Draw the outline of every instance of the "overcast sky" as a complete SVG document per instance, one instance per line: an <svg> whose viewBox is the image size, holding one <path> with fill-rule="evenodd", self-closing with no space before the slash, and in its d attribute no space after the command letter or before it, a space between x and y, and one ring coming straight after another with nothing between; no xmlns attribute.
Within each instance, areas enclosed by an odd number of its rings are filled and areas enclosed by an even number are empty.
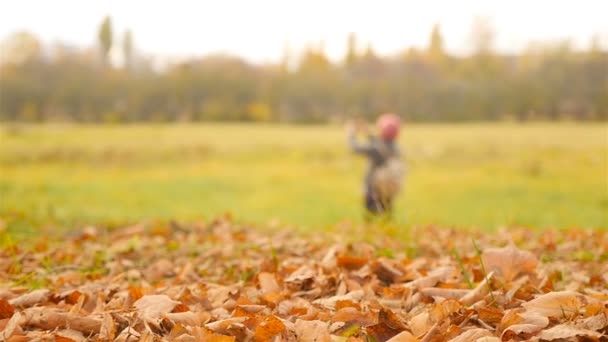
<svg viewBox="0 0 608 342"><path fill-rule="evenodd" d="M133 31L136 48L144 53L173 58L220 52L236 54L257 62L279 60L287 41L293 50L298 51L307 43L323 41L328 55L334 59L343 56L347 34L354 31L365 46L369 41L379 54L390 54L398 52L409 46L425 46L432 26L435 22L440 22L448 51L466 54L471 24L475 16L487 17L491 20L497 33L495 47L504 52L518 51L531 41L553 41L569 38L576 47L587 48L593 34L600 34L603 48L608 48L608 0L551 1L543 0L444 0L394 1L384 0L305 0L301 1L281 0L174 0L170 1L116 0L101 1L91 0L5 0L0 3L0 39L17 30L27 30L34 33L47 43L58 41L80 46L96 45L97 28L104 15L111 15L116 33L121 34L127 27Z"/></svg>

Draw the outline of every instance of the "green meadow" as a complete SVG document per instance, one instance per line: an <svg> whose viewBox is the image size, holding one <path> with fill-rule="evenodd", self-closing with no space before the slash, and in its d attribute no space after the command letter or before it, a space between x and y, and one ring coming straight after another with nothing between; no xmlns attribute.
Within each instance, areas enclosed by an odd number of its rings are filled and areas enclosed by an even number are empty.
<svg viewBox="0 0 608 342"><path fill-rule="evenodd" d="M0 216L6 229L25 232L41 227L76 227L88 224L119 224L151 219L187 221L206 220L228 212L238 220L264 224L271 221L294 225L306 230L320 230L344 221L362 223L361 183L366 161L348 151L342 127L268 124L213 124L71 125L31 125L3 124L0 128ZM406 124L399 141L408 166L406 187L397 204L396 222L403 225L437 225L491 229L504 226L608 228L608 126L604 124L560 123L480 123L476 124Z"/></svg>

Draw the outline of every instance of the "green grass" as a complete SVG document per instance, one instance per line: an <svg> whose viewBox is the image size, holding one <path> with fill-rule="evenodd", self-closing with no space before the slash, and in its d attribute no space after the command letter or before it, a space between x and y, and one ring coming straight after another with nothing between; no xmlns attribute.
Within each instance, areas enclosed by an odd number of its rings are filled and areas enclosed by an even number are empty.
<svg viewBox="0 0 608 342"><path fill-rule="evenodd" d="M228 124L98 126L65 125L0 125L0 215L12 231L23 231L43 225L70 227L90 223L119 223L153 218L181 220L209 219L228 211L239 219L264 223L274 218L306 228L320 229L341 221L361 222L361 179L366 162L347 151L342 127ZM607 124L543 123L525 124L482 124L438 125L409 124L405 126L400 142L409 166L406 191L398 201L397 222L404 224L438 224L450 226L492 228L503 225L527 225L537 227L608 227L608 128Z"/></svg>

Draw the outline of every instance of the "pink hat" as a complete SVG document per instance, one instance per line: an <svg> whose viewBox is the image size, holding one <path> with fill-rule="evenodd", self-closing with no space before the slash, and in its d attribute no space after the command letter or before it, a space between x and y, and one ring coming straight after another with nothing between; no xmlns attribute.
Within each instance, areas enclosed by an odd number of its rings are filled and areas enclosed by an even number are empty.
<svg viewBox="0 0 608 342"><path fill-rule="evenodd" d="M377 126L379 131L380 137L384 140L393 140L398 136L399 132L400 122L400 118L396 114L390 113L387 113L380 115L377 121Z"/></svg>

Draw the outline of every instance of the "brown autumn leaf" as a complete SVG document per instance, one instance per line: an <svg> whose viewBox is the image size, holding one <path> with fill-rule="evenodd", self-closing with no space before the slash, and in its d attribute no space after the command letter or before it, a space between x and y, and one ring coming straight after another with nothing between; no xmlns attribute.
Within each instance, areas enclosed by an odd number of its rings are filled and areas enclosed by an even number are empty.
<svg viewBox="0 0 608 342"><path fill-rule="evenodd" d="M408 331L404 331L400 333L387 340L387 342L419 342L419 339L418 339L409 332Z"/></svg>
<svg viewBox="0 0 608 342"><path fill-rule="evenodd" d="M134 302L138 300L144 296L143 291L140 287L130 286L129 285L128 292L129 290L129 295L132 301Z"/></svg>
<svg viewBox="0 0 608 342"><path fill-rule="evenodd" d="M366 258L349 256L345 255L340 255L339 257L338 255L336 262L337 266L342 267L349 270L355 270L360 268L364 266L369 260Z"/></svg>
<svg viewBox="0 0 608 342"><path fill-rule="evenodd" d="M499 308L487 306L481 306L474 309L477 313L480 319L485 322L488 323L496 324L500 323L504 315L504 311Z"/></svg>
<svg viewBox="0 0 608 342"><path fill-rule="evenodd" d="M38 289L40 290L35 290L29 293L24 294L16 298L9 300L10 304L15 307L30 307L47 302L50 296L51 291L47 289Z"/></svg>
<svg viewBox="0 0 608 342"><path fill-rule="evenodd" d="M337 310L330 320L333 322L348 322L352 324L356 324L360 326L365 326L375 324L376 319L372 313L368 311L367 312L363 312L353 307L344 307L343 309Z"/></svg>
<svg viewBox="0 0 608 342"><path fill-rule="evenodd" d="M505 326L501 336L504 336L510 333L514 333L516 335L523 333L529 333L527 334L535 333L546 327L549 323L549 319L538 312L533 311L531 312L524 312L520 314L517 314L517 318L510 318L512 319L516 319L518 323Z"/></svg>
<svg viewBox="0 0 608 342"><path fill-rule="evenodd" d="M34 307L23 310L23 324L26 326L30 326L46 330L61 328L68 328L76 330L86 334L96 334L100 332L102 321L100 319L57 311L57 309L44 307Z"/></svg>
<svg viewBox="0 0 608 342"><path fill-rule="evenodd" d="M99 338L102 340L113 340L116 336L116 325L113 318L111 314L107 312L104 312L103 315L102 324L100 328Z"/></svg>
<svg viewBox="0 0 608 342"><path fill-rule="evenodd" d="M471 329L463 332L459 335L456 337L449 340L449 342L463 342L476 341L481 338L488 337L493 337L493 336L492 332L488 331L487 329L475 328L476 329Z"/></svg>
<svg viewBox="0 0 608 342"><path fill-rule="evenodd" d="M285 330L285 326L283 322L274 315L269 315L256 327L254 336L254 340L258 342L263 342L270 341L271 338Z"/></svg>
<svg viewBox="0 0 608 342"><path fill-rule="evenodd" d="M605 335L596 331L588 329L577 327L572 324L565 323L567 324L561 324L545 330L541 331L538 335L538 339L549 341L569 339L576 337L584 337L593 338L597 339Z"/></svg>
<svg viewBox="0 0 608 342"><path fill-rule="evenodd" d="M204 327L193 327L191 334L195 337L196 341L215 342L235 342L236 338L233 336L229 336L215 333L212 331Z"/></svg>
<svg viewBox="0 0 608 342"><path fill-rule="evenodd" d="M331 337L328 330L329 328L328 323L318 320L313 320L309 321L307 320L297 319L294 325L296 335L299 342L331 342Z"/></svg>
<svg viewBox="0 0 608 342"><path fill-rule="evenodd" d="M530 252L517 249L515 246L511 245L503 248L491 248L487 249L482 252L482 260L485 267L488 272L492 271L496 271L498 276L500 276L507 281L511 281L518 275L522 273L533 273L538 265L538 258Z"/></svg>
<svg viewBox="0 0 608 342"><path fill-rule="evenodd" d="M15 310L14 306L9 303L6 299L2 298L0 298L0 319L5 319L10 318L14 315Z"/></svg>
<svg viewBox="0 0 608 342"><path fill-rule="evenodd" d="M21 325L22 315L17 311L6 323L6 324L2 330L0 330L0 340L7 340L14 335L21 333Z"/></svg>
<svg viewBox="0 0 608 342"><path fill-rule="evenodd" d="M158 325L163 316L169 313L180 303L171 299L166 295L145 295L136 301L132 306L137 309L140 316L144 321Z"/></svg>
<svg viewBox="0 0 608 342"><path fill-rule="evenodd" d="M189 311L179 312L168 313L164 315L164 318L170 321L175 324L179 324L185 326L198 326L202 323L200 315L196 313Z"/></svg>
<svg viewBox="0 0 608 342"><path fill-rule="evenodd" d="M373 337L376 341L383 342L387 341L398 334L404 330L394 328L384 323L378 323L378 324L366 327L365 329L368 334Z"/></svg>
<svg viewBox="0 0 608 342"><path fill-rule="evenodd" d="M522 306L527 310L536 312L548 317L569 317L578 313L581 308L585 300L583 295L577 292L571 291L562 291L558 292L552 292L544 294L528 302L523 303Z"/></svg>
<svg viewBox="0 0 608 342"><path fill-rule="evenodd" d="M63 341L67 342L71 341L76 342L82 342L87 341L87 339L83 334L82 332L75 330L69 329L66 329L55 332L55 341Z"/></svg>
<svg viewBox="0 0 608 342"><path fill-rule="evenodd" d="M258 280L262 293L278 292L282 290L278 283L274 274L266 272L260 272L258 275Z"/></svg>

